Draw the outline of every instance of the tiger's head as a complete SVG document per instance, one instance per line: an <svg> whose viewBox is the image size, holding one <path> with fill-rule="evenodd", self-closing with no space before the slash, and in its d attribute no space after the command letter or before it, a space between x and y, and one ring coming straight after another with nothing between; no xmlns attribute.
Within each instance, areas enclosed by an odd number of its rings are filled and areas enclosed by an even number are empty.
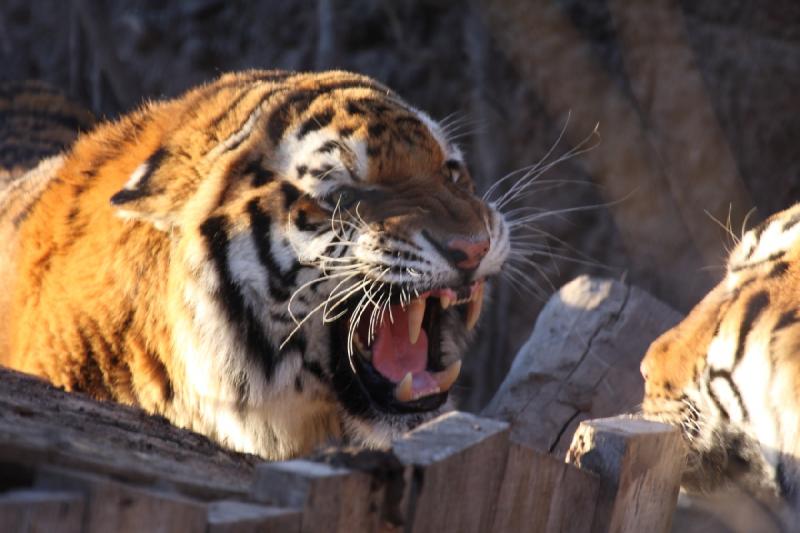
<svg viewBox="0 0 800 533"><path fill-rule="evenodd" d="M232 400L242 407L242 426L252 427L259 416L269 419L270 433L248 438L277 441L278 457L298 453L322 438L312 425L377 445L439 412L457 376L470 334L480 314L486 280L499 271L509 252L508 229L501 214L478 197L460 150L447 139L437 123L370 78L345 72L310 74L253 71L224 77L171 103L146 110L152 121L171 124L155 136L144 126L137 143L145 157L131 159L124 186L111 197L115 210L124 218L144 221L169 234L173 249L170 295L175 311L176 346L192 388ZM239 448L261 450L265 447L254 443Z"/></svg>
<svg viewBox="0 0 800 533"><path fill-rule="evenodd" d="M645 384L644 415L680 427L690 450L684 484L688 489L708 491L733 483L767 495L796 493L800 477L796 462L800 424L796 391L800 385L800 362L796 355L800 347L800 316L797 305L800 292L800 205L772 217L743 236L731 254L724 279L690 313L683 321L653 342L641 364Z"/></svg>

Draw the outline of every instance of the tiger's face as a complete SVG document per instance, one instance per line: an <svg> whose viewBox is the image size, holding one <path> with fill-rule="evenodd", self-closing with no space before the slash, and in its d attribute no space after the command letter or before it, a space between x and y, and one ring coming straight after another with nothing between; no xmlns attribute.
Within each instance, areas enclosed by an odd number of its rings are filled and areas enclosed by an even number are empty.
<svg viewBox="0 0 800 533"><path fill-rule="evenodd" d="M797 306L800 296L800 207L796 206L770 218L758 227L746 233L731 254L725 278L691 312L680 324L665 333L651 345L641 365L645 383L644 412L646 416L680 426L690 450L684 485L693 490L712 490L734 482L759 493L784 496L795 494L800 472L796 463L800 425L796 392L800 383L797 353L800 348L800 317Z"/></svg>
<svg viewBox="0 0 800 533"><path fill-rule="evenodd" d="M259 73L225 77L214 83L230 102L227 114L206 115L200 102L174 120L189 121L155 144L146 160L135 167L112 201L119 216L147 222L171 235L176 279L187 279L173 288L182 308L176 328L186 353L181 364L194 388L234 398L246 426L268 411L273 425L271 440L280 441L280 432L300 431L289 418L315 420L334 432L376 445L438 413L458 375L467 343L481 311L486 280L499 271L509 252L508 229L501 214L478 197L462 156L434 121L367 77L340 72L316 74ZM227 382L232 393L209 381L209 375ZM277 455L288 455L306 447L296 443ZM214 120L218 133L208 136L209 122Z"/></svg>

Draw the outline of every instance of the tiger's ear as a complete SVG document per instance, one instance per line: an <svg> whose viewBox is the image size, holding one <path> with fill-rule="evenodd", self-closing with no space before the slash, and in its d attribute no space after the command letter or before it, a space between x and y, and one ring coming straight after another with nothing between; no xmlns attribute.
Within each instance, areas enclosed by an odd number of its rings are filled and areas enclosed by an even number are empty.
<svg viewBox="0 0 800 533"><path fill-rule="evenodd" d="M126 219L145 220L151 222L158 229L167 231L176 222L177 214L172 196L169 190L169 177L164 175L165 163L169 158L169 152L163 147L155 151L147 160L137 167L123 187L109 199L111 203L116 209L117 214Z"/></svg>

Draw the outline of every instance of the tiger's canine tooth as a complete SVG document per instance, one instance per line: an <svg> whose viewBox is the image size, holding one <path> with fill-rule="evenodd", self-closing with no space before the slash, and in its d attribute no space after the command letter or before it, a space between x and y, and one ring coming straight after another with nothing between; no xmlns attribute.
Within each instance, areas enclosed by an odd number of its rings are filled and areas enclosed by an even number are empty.
<svg viewBox="0 0 800 533"><path fill-rule="evenodd" d="M413 398L413 389L412 385L413 377L411 372L407 372L402 381L396 386L395 391L395 397L398 401L403 402L410 402Z"/></svg>
<svg viewBox="0 0 800 533"><path fill-rule="evenodd" d="M418 298L410 302L407 312L408 314L408 326L409 340L412 345L416 343L419 337L424 316L426 303L426 298Z"/></svg>
<svg viewBox="0 0 800 533"><path fill-rule="evenodd" d="M448 391L452 386L458 377L463 362L459 359L450 364L442 371L434 373L433 376L439 387L440 391Z"/></svg>
<svg viewBox="0 0 800 533"><path fill-rule="evenodd" d="M444 294L440 294L440 305L442 309L446 309L452 304L451 299L448 295Z"/></svg>
<svg viewBox="0 0 800 533"><path fill-rule="evenodd" d="M480 315L483 301L484 286L482 282L477 288L472 298L468 303L466 322L466 327L468 331L474 328Z"/></svg>

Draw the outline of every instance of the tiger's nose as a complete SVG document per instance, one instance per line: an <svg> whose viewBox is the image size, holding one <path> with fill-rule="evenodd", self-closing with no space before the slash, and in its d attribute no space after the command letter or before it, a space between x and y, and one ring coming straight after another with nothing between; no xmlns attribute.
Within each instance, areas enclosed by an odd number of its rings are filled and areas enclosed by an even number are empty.
<svg viewBox="0 0 800 533"><path fill-rule="evenodd" d="M490 247L490 243L489 239L472 240L460 238L455 238L446 242L445 247L448 257L451 263L461 270L473 270L477 268L482 260L488 253Z"/></svg>

